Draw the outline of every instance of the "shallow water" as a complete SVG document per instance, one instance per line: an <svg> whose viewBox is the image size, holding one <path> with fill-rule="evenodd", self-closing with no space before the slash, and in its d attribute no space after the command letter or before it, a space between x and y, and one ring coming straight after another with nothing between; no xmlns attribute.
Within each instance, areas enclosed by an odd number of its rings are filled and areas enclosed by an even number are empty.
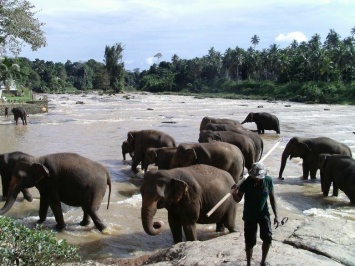
<svg viewBox="0 0 355 266"><path fill-rule="evenodd" d="M166 210L159 210L154 220L164 220L165 228L162 234L153 237L146 234L141 225L140 212L141 200L139 189L142 179L141 174L135 175L130 170L130 158L127 154L127 161L122 160L121 145L129 130L156 129L166 132L174 137L177 143L198 141L200 120L205 116L230 118L242 121L249 112L258 112L263 111L273 113L279 118L281 126L281 135L277 135L274 131L266 131L266 135L261 135L264 141L264 155L283 136L281 143L264 162L269 170L271 176L277 177L280 165L282 151L290 138L294 136L307 137L327 136L346 144L355 152L355 107L335 105L310 105L285 102L274 102L243 100L211 99L199 99L187 96L137 94L108 96L92 95L49 95L49 114L29 115L27 126L17 125L0 115L0 154L18 150L37 156L59 152L75 152L99 162L108 167L113 179L113 186L110 207L107 211L107 193L100 209L99 214L109 226L110 235L104 235L95 229L92 223L86 227L79 226L82 216L82 209L65 206L64 210L67 227L64 231L57 234L58 238L65 238L71 243L80 245L80 254L86 259L96 259L108 257L129 257L151 252L157 249L171 246L173 242L168 225ZM301 160L296 158L288 161L284 173L285 181L274 180L281 216L305 215L331 217L355 220L355 208L342 192L338 198L322 197L319 179L304 181L299 179L302 173ZM31 203L25 202L20 195L18 201L7 215L16 218L32 228L38 218L39 194L33 187L31 191L37 198ZM205 240L219 236L214 231L214 225L198 225L198 239ZM51 213L44 225L51 228L56 224ZM236 223L242 224L241 215L242 206L240 206ZM249 123L244 126L251 129L257 129L254 123ZM82 100L85 104L75 104Z"/></svg>

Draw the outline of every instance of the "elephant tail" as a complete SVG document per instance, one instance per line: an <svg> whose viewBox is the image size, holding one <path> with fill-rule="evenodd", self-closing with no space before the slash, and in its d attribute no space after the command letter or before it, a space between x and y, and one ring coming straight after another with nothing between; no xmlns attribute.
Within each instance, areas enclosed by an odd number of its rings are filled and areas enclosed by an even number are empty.
<svg viewBox="0 0 355 266"><path fill-rule="evenodd" d="M261 148L260 155L258 161L260 161L262 157L264 148L264 143L262 138L261 141Z"/></svg>
<svg viewBox="0 0 355 266"><path fill-rule="evenodd" d="M110 200L111 194L111 177L109 173L107 171L107 184L109 187L109 193L108 198L107 209L109 209Z"/></svg>

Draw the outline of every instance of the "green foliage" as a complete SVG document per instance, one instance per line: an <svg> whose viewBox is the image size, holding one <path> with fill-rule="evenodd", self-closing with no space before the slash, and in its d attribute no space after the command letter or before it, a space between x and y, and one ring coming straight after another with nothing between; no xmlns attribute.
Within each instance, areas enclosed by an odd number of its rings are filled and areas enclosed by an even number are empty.
<svg viewBox="0 0 355 266"><path fill-rule="evenodd" d="M12 219L4 217L0 217L0 265L14 265L15 263L18 265L39 265L43 266L50 265L56 265L67 262L77 261L81 259L77 253L77 248L70 245L64 240L57 240L53 232L48 230L44 230L39 227L35 229L30 229L23 225L16 222Z"/></svg>
<svg viewBox="0 0 355 266"><path fill-rule="evenodd" d="M5 1L1 1L0 10L0 47L3 47L15 55L18 55L21 51L23 43L26 43L30 45L32 50L34 51L41 47L46 45L46 40L44 36L44 32L40 28L45 24L40 22L35 17L36 12L32 11L35 7L29 1L19 0L7 0Z"/></svg>

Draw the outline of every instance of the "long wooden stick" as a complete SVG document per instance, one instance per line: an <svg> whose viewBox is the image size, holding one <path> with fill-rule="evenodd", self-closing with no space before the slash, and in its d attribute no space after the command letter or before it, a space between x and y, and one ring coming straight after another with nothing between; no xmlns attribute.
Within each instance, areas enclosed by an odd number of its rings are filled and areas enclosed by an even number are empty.
<svg viewBox="0 0 355 266"><path fill-rule="evenodd" d="M215 210L221 205L222 205L225 200L226 200L232 195L230 191L229 193L224 196L206 215L208 217L210 217ZM261 158L259 162L263 162L271 153L279 144L282 140L284 138L280 138L274 146L269 150L267 154L266 154ZM238 181L237 185L238 189L240 186L246 179L249 175L247 173L242 179Z"/></svg>

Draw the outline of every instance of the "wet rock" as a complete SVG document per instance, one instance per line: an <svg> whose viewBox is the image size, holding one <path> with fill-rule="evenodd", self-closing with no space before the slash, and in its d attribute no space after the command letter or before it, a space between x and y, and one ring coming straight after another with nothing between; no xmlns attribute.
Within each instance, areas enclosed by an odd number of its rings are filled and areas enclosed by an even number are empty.
<svg viewBox="0 0 355 266"><path fill-rule="evenodd" d="M84 104L84 102L82 101L77 101L76 104Z"/></svg>
<svg viewBox="0 0 355 266"><path fill-rule="evenodd" d="M291 105L287 105L289 104L285 105L283 106L285 107L291 107Z"/></svg>

